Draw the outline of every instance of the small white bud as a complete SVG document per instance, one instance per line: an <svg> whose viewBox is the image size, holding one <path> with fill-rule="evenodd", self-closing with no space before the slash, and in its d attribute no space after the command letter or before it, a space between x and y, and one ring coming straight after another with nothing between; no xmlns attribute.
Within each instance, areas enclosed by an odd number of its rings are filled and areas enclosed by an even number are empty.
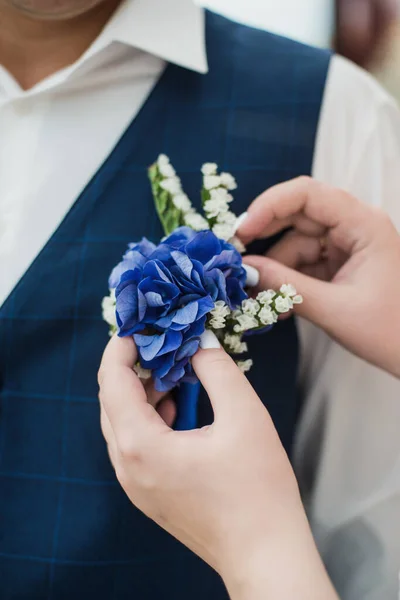
<svg viewBox="0 0 400 600"><path fill-rule="evenodd" d="M102 301L102 314L104 321L108 323L113 329L117 329L116 310L116 306L115 289L112 289L109 296L104 297Z"/></svg>
<svg viewBox="0 0 400 600"><path fill-rule="evenodd" d="M177 195L181 193L181 183L178 177L170 177L161 181L160 184L161 187L168 192L173 196Z"/></svg>
<svg viewBox="0 0 400 600"><path fill-rule="evenodd" d="M258 328L259 324L258 320L252 316L247 314L241 314L237 315L236 319L237 325L234 326L234 332L238 333L253 329Z"/></svg>
<svg viewBox="0 0 400 600"><path fill-rule="evenodd" d="M273 299L276 295L276 292L273 290L267 290L259 293L256 298L259 303L263 305L270 305Z"/></svg>
<svg viewBox="0 0 400 600"><path fill-rule="evenodd" d="M219 176L215 175L205 175L203 181L204 189L209 190L219 187L221 182Z"/></svg>
<svg viewBox="0 0 400 600"><path fill-rule="evenodd" d="M216 224L215 224L212 230L215 235L220 239L227 241L231 239L233 234L233 230L232 226L222 223L218 223Z"/></svg>
<svg viewBox="0 0 400 600"><path fill-rule="evenodd" d="M290 297L296 296L297 292L293 285L289 284L283 284L280 289L280 291L281 293Z"/></svg>
<svg viewBox="0 0 400 600"><path fill-rule="evenodd" d="M204 164L203 165L201 171L204 176L216 175L217 171L217 167L218 168L216 163L206 163Z"/></svg>
<svg viewBox="0 0 400 600"><path fill-rule="evenodd" d="M258 313L260 309L260 305L259 304L255 299L250 298L242 301L242 311L246 314L248 314L254 316Z"/></svg>
<svg viewBox="0 0 400 600"><path fill-rule="evenodd" d="M172 200L175 207L185 213L190 211L192 207L191 203L187 195L182 193L174 196L173 196Z"/></svg>
<svg viewBox="0 0 400 600"><path fill-rule="evenodd" d="M163 154L160 154L157 160L158 167L160 168L170 163L170 161L167 155Z"/></svg>
<svg viewBox="0 0 400 600"><path fill-rule="evenodd" d="M277 314L272 310L270 306L263 306L258 316L262 324L267 326L276 323L278 319Z"/></svg>
<svg viewBox="0 0 400 600"><path fill-rule="evenodd" d="M189 212L185 214L184 219L186 225L196 231L200 231L204 230L209 229L209 225L208 221L199 214L195 212Z"/></svg>
<svg viewBox="0 0 400 600"><path fill-rule="evenodd" d="M222 185L229 190L234 190L237 188L237 184L235 178L229 173L222 172L220 175L221 185Z"/></svg>
<svg viewBox="0 0 400 600"><path fill-rule="evenodd" d="M159 170L162 176L166 178L170 178L175 177L176 173L176 172L172 165L170 164L161 164L163 165L159 165Z"/></svg>
<svg viewBox="0 0 400 600"><path fill-rule="evenodd" d="M293 304L289 298L285 296L284 297L278 296L275 300L274 302L276 311L279 313L285 313L289 312L293 305Z"/></svg>
<svg viewBox="0 0 400 600"><path fill-rule="evenodd" d="M250 370L253 365L253 361L250 359L243 361L239 361L236 363L239 369L244 373L248 372Z"/></svg>

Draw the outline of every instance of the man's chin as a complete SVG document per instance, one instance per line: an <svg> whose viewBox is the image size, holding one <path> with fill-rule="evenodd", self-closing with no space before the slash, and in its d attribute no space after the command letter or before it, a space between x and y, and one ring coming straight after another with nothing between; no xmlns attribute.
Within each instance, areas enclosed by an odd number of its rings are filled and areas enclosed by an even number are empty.
<svg viewBox="0 0 400 600"><path fill-rule="evenodd" d="M97 6L111 1L109 0L5 0L5 3L15 10L32 18L47 20L62 20L74 18L86 13Z"/></svg>

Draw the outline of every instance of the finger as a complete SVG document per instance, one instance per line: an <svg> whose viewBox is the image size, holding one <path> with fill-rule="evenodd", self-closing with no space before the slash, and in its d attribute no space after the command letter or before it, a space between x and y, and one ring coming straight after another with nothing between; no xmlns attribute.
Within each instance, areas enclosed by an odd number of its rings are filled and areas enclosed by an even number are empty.
<svg viewBox="0 0 400 600"><path fill-rule="evenodd" d="M359 201L346 193L306 177L302 177L271 188L259 196L249 208L247 217L242 223L238 231L238 236L246 243L254 239L265 237L278 230L287 227L288 223L292 224L294 216L302 213L304 217L323 227L336 230L332 234L334 243L349 254L356 243L362 241L366 234L370 234L371 228L367 226L366 213L366 207Z"/></svg>
<svg viewBox="0 0 400 600"><path fill-rule="evenodd" d="M107 444L107 448L110 460L113 466L115 466L116 452L116 442L114 434L110 423L104 409L100 402L100 418L101 430Z"/></svg>
<svg viewBox="0 0 400 600"><path fill-rule="evenodd" d="M293 269L297 269L304 265L310 265L317 262L320 258L321 254L321 244L319 238L304 236L293 231L288 233L270 249L267 255L268 257L281 263Z"/></svg>
<svg viewBox="0 0 400 600"><path fill-rule="evenodd" d="M329 282L341 268L348 258L345 253L337 248L332 244L329 236L324 238L325 245L321 248L321 242L320 238L315 238L298 234L297 232L291 231L272 247L266 255L267 257L279 262L286 266Z"/></svg>
<svg viewBox="0 0 400 600"><path fill-rule="evenodd" d="M160 392L156 390L153 379L148 379L144 385L147 396L148 403L152 406L156 408L162 400L168 394L165 392Z"/></svg>
<svg viewBox="0 0 400 600"><path fill-rule="evenodd" d="M235 418L246 410L246 404L253 402L261 402L247 379L237 366L232 359L221 347L217 348L215 343L210 349L202 349L198 351L192 360L193 367L196 373L204 387L210 399L213 409L216 423L221 418ZM211 332L207 331L207 338L209 338Z"/></svg>
<svg viewBox="0 0 400 600"><path fill-rule="evenodd" d="M258 288L261 290L270 288L279 289L283 283L290 283L296 288L297 292L303 296L304 302L294 307L296 313L322 327L327 330L332 319L337 318L337 308L341 304L337 297L343 298L342 290L336 285L315 279L296 270L290 268L276 261L269 258L257 256L248 256L245 260L260 272L260 280Z"/></svg>
<svg viewBox="0 0 400 600"><path fill-rule="evenodd" d="M137 357L137 352L132 338L119 338L115 335L106 347L99 372L100 401L106 413L119 446L129 447L129 445L157 432L167 429L166 425L154 409L147 401L147 395L141 382L133 370Z"/></svg>
<svg viewBox="0 0 400 600"><path fill-rule="evenodd" d="M177 414L177 410L175 402L171 396L166 396L168 397L163 398L157 407L157 412L167 425L168 427L172 427L176 419Z"/></svg>

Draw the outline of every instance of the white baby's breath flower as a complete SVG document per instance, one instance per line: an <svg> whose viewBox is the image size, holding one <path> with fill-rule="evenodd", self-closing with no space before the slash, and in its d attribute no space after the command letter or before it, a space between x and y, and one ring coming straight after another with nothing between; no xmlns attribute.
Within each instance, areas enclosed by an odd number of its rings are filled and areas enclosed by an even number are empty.
<svg viewBox="0 0 400 600"><path fill-rule="evenodd" d="M236 335L226 334L224 338L224 344L227 346L228 350L234 354L240 354L244 353L248 351L248 347L246 343L241 341L241 335Z"/></svg>
<svg viewBox="0 0 400 600"><path fill-rule="evenodd" d="M286 296L278 296L275 300L274 302L276 311L279 313L286 313L290 311L293 306L291 299Z"/></svg>
<svg viewBox="0 0 400 600"><path fill-rule="evenodd" d="M240 254L242 254L246 251L246 247L245 246L237 236L233 236L228 240L235 248Z"/></svg>
<svg viewBox="0 0 400 600"><path fill-rule="evenodd" d="M214 303L214 309L212 309L211 314L227 316L230 312L230 310L228 306L223 300L219 300Z"/></svg>
<svg viewBox="0 0 400 600"><path fill-rule="evenodd" d="M218 223L213 226L212 230L215 235L220 239L226 241L230 240L233 236L233 228L231 225L223 223Z"/></svg>
<svg viewBox="0 0 400 600"><path fill-rule="evenodd" d="M220 178L218 175L205 175L203 179L203 185L206 190L210 190L219 187L221 183Z"/></svg>
<svg viewBox="0 0 400 600"><path fill-rule="evenodd" d="M251 329L258 328L259 324L258 320L253 316L243 313L238 315L235 319L237 323L234 327L234 331L237 333L243 332Z"/></svg>
<svg viewBox="0 0 400 600"><path fill-rule="evenodd" d="M221 329L225 327L226 323L226 318L231 312L227 304L223 301L216 301L214 307L214 308L210 313L212 317L210 321L210 326L215 329Z"/></svg>
<svg viewBox="0 0 400 600"><path fill-rule="evenodd" d="M237 363L236 363L239 369L244 373L248 372L251 368L253 365L253 361L250 359L248 359L244 361L237 361Z"/></svg>
<svg viewBox="0 0 400 600"><path fill-rule="evenodd" d="M249 298L242 301L242 309L243 313L254 316L259 312L260 308L260 306L256 299Z"/></svg>
<svg viewBox="0 0 400 600"><path fill-rule="evenodd" d="M134 367L134 371L135 371L139 378L145 380L150 378L151 376L151 370L142 368L140 364L138 362Z"/></svg>
<svg viewBox="0 0 400 600"><path fill-rule="evenodd" d="M234 190L237 188L237 184L235 179L230 173L222 172L220 175L221 185L228 189L229 190Z"/></svg>
<svg viewBox="0 0 400 600"><path fill-rule="evenodd" d="M170 163L170 161L167 155L163 154L160 154L157 160L157 164L159 168L166 165Z"/></svg>
<svg viewBox="0 0 400 600"><path fill-rule="evenodd" d="M183 193L182 193L174 196L173 196L172 200L175 207L185 213L186 213L190 211L192 207L191 203L187 195Z"/></svg>
<svg viewBox="0 0 400 600"><path fill-rule="evenodd" d="M204 210L208 217L211 218L219 217L223 213L228 211L228 204L224 200L217 198L211 198L204 203Z"/></svg>
<svg viewBox="0 0 400 600"><path fill-rule="evenodd" d="M170 177L165 179L160 182L160 186L165 190L167 191L173 196L177 195L181 193L181 183L178 177Z"/></svg>
<svg viewBox="0 0 400 600"><path fill-rule="evenodd" d="M259 303L263 305L267 305L271 304L272 301L276 294L277 293L273 290L266 290L259 293L256 298Z"/></svg>
<svg viewBox="0 0 400 600"><path fill-rule="evenodd" d="M217 188L210 191L210 195L211 199L222 201L228 204L233 201L233 197L225 188L221 187Z"/></svg>
<svg viewBox="0 0 400 600"><path fill-rule="evenodd" d="M104 321L108 323L113 330L117 330L116 309L116 304L115 289L112 289L109 296L104 297L102 301L102 314Z"/></svg>
<svg viewBox="0 0 400 600"><path fill-rule="evenodd" d="M217 165L216 163L206 163L202 165L201 171L204 176L216 175L218 166Z"/></svg>
<svg viewBox="0 0 400 600"><path fill-rule="evenodd" d="M176 173L175 169L174 168L171 164L168 163L166 164L159 165L159 170L162 176L167 178L171 178L175 177Z"/></svg>
<svg viewBox="0 0 400 600"><path fill-rule="evenodd" d="M263 325L271 325L277 322L278 318L276 312L272 310L270 306L263 306L263 307L259 313L258 316L260 320Z"/></svg>
<svg viewBox="0 0 400 600"><path fill-rule="evenodd" d="M283 284L280 289L280 292L285 295L290 297L294 297L297 293L297 292L294 286L290 284Z"/></svg>
<svg viewBox="0 0 400 600"><path fill-rule="evenodd" d="M215 317L215 318L210 319L209 324L212 329L224 329L226 325L225 319Z"/></svg>
<svg viewBox="0 0 400 600"><path fill-rule="evenodd" d="M222 212L217 215L217 222L219 223L223 223L229 225L233 227L236 223L236 215L232 212L228 210L223 212Z"/></svg>
<svg viewBox="0 0 400 600"><path fill-rule="evenodd" d="M301 295L297 294L292 298L293 305L294 304L302 304L303 302L303 297Z"/></svg>
<svg viewBox="0 0 400 600"><path fill-rule="evenodd" d="M200 231L202 230L209 229L209 224L206 219L199 214L195 212L189 212L184 215L184 220L186 225L196 231Z"/></svg>

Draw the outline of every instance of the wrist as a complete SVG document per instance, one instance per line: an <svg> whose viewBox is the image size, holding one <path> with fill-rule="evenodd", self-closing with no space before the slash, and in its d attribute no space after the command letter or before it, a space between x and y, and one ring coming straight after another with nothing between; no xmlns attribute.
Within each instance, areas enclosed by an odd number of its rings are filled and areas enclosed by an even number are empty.
<svg viewBox="0 0 400 600"><path fill-rule="evenodd" d="M232 600L267 600L271 599L292 600L339 600L327 574L317 549L305 515L303 519L298 520L296 524L281 530L277 536L269 533L264 536L258 536L258 542L247 552L242 552L241 558L232 563L224 570L220 572Z"/></svg>

